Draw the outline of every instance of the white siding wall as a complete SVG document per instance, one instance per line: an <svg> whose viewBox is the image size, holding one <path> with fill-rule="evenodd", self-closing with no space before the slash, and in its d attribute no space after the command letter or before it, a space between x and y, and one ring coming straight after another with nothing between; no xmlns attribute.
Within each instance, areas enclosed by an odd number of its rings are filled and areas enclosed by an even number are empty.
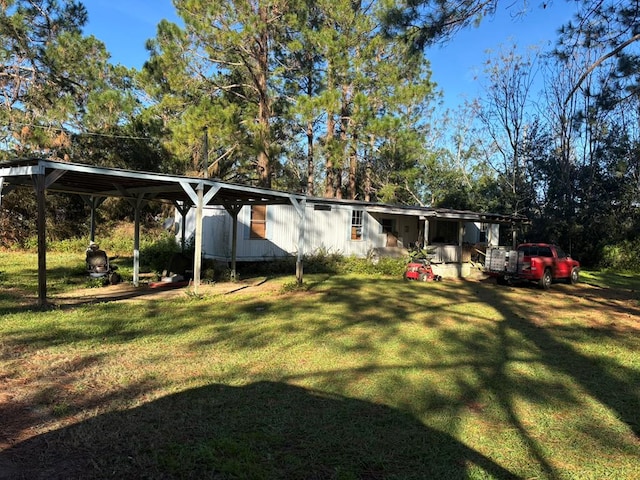
<svg viewBox="0 0 640 480"><path fill-rule="evenodd" d="M474 244L480 242L480 234L483 227L483 223L479 222L467 222L465 225L465 229L464 242ZM487 246L495 246L499 245L499 224L484 224Z"/></svg>
<svg viewBox="0 0 640 480"><path fill-rule="evenodd" d="M380 225L367 212L363 212L363 235L361 240L351 240L351 225L353 208L351 206L331 205L331 210L314 210L314 204L307 204L305 236L305 253L312 253L319 250L324 250L330 253L337 253L348 256L352 255L364 257L372 247L372 242L380 242L376 234L377 230L374 225Z"/></svg>
<svg viewBox="0 0 640 480"><path fill-rule="evenodd" d="M478 222L465 222L464 227L465 233L463 237L463 242L473 244L479 242L480 236L481 226L482 224Z"/></svg>
<svg viewBox="0 0 640 480"><path fill-rule="evenodd" d="M410 242L417 240L418 230L418 220L414 217L376 213L372 215L363 211L363 236L361 240L351 240L351 226L352 212L358 206L340 205L331 205L331 210L315 210L313 202L306 205L306 219L304 253L309 254L322 250L327 252L366 257L372 248L386 247L387 235L382 231L381 218L394 218L399 241L398 246L408 247ZM293 205L267 205L266 239L249 239L250 217L250 206L243 207L238 215L237 256L238 261L265 260L286 256L296 255L298 250L299 218ZM203 256L226 261L231 258L232 226L232 218L222 206L214 206L203 209ZM466 225L464 242L475 243L479 240L480 223L470 223ZM195 208L187 214L186 233L187 240L192 239L195 229ZM489 245L498 245L499 225L490 225L487 231L487 240ZM176 224L181 225L180 215L176 213ZM181 239L181 234L177 233L177 239Z"/></svg>
<svg viewBox="0 0 640 480"><path fill-rule="evenodd" d="M249 206L243 207L238 216L238 233L237 258L248 260L266 260L295 254L297 250L299 220L295 208L291 205L268 205L266 209L266 239L251 239L249 235L251 210Z"/></svg>
<svg viewBox="0 0 640 480"><path fill-rule="evenodd" d="M207 207L203 211L203 255L208 258L225 259L230 257L231 253L231 229L232 221L231 217L222 206ZM192 209L187 213L185 230L187 243L193 242L193 237L195 233L195 209ZM181 229L181 217L179 213L176 213L176 223ZM182 237L180 231L178 231L176 237L179 242Z"/></svg>
<svg viewBox="0 0 640 480"><path fill-rule="evenodd" d="M222 206L216 211L205 211L203 214L203 256L208 257L215 258L219 257L226 258L231 256L231 232L232 218Z"/></svg>

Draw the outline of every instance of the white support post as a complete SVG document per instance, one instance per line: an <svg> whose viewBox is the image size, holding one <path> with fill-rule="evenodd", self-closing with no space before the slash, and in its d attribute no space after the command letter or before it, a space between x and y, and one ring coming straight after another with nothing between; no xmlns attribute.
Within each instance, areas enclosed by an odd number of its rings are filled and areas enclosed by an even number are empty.
<svg viewBox="0 0 640 480"><path fill-rule="evenodd" d="M46 252L47 248L46 239L46 201L45 197L46 193L46 184L44 174L36 174L33 177L37 200L37 211L38 249L38 305L42 307L46 306L47 302L46 263Z"/></svg>
<svg viewBox="0 0 640 480"><path fill-rule="evenodd" d="M458 253L459 257L458 262L461 266L463 262L463 245L464 235L465 229L464 222L460 220L458 223L459 231Z"/></svg>
<svg viewBox="0 0 640 480"><path fill-rule="evenodd" d="M289 199L295 208L299 218L299 224L298 247L296 266L296 280L299 286L303 284L303 265L304 249L305 235L306 213L306 196L298 200L293 196Z"/></svg>
<svg viewBox="0 0 640 480"><path fill-rule="evenodd" d="M232 218L232 228L231 251L231 280L236 282L237 276L237 243L238 215L243 205L225 205L226 210Z"/></svg>
<svg viewBox="0 0 640 480"><path fill-rule="evenodd" d="M231 281L235 282L237 279L237 256L238 218L239 210L236 210L232 216L232 240L231 263Z"/></svg>
<svg viewBox="0 0 640 480"><path fill-rule="evenodd" d="M426 246L429 245L430 241L430 223L429 218L425 218L424 221L424 236L423 245L422 247L426 249Z"/></svg>
<svg viewBox="0 0 640 480"><path fill-rule="evenodd" d="M196 215L195 236L194 269L193 273L194 277L194 293L197 294L200 281L200 274L202 263L202 256L203 212L204 205L210 202L220 190L220 185L214 185L204 194L204 181L199 181L195 191L189 182L179 182L196 207Z"/></svg>
<svg viewBox="0 0 640 480"><path fill-rule="evenodd" d="M197 192L196 217L195 232L195 242L194 261L193 282L194 294L198 295L202 262L202 234L204 194L204 185L201 181L196 188Z"/></svg>
<svg viewBox="0 0 640 480"><path fill-rule="evenodd" d="M136 202L134 210L134 241L133 264L133 283L135 287L139 286L140 257L140 206L139 202Z"/></svg>

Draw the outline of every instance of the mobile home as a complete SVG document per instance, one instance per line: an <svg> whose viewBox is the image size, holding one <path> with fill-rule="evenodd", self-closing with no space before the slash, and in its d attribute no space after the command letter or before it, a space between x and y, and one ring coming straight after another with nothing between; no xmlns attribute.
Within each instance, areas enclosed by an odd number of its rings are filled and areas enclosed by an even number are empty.
<svg viewBox="0 0 640 480"><path fill-rule="evenodd" d="M470 264L475 252L485 247L499 245L499 224L514 221L508 216L438 208L402 206L344 200L307 197L303 203L302 216L293 204L259 205L245 205L233 214L221 205L209 206L203 209L202 230L202 251L204 257L225 262L231 261L234 256L237 261L267 261L303 253L322 251L375 260L381 256L405 256L412 247L428 247L437 270L444 276L465 276L470 270ZM177 234L189 238L195 234L195 214L191 208L183 222L178 211L176 225L184 225L185 231Z"/></svg>

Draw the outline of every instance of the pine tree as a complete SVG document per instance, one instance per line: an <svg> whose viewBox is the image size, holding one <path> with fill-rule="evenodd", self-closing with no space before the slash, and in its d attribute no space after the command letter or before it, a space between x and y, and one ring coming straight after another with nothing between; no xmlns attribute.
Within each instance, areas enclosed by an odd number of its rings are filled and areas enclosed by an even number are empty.
<svg viewBox="0 0 640 480"><path fill-rule="evenodd" d="M6 2L0 16L0 115L4 126L0 131L5 148L5 155L45 154L69 159L73 134L95 128L118 124L123 115L134 110L136 102L127 89L129 72L108 64L108 54L103 44L95 38L83 36L82 29L88 18L84 5L77 1L12 0Z"/></svg>

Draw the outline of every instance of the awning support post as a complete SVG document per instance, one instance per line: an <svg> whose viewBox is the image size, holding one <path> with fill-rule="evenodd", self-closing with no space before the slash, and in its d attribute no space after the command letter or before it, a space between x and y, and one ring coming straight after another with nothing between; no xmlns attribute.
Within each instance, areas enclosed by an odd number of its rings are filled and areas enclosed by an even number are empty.
<svg viewBox="0 0 640 480"><path fill-rule="evenodd" d="M135 205L134 212L134 235L133 278L133 284L135 287L139 287L140 259L140 215L141 199L139 198Z"/></svg>
<svg viewBox="0 0 640 480"><path fill-rule="evenodd" d="M237 245L238 215L243 206L238 204L239 205L225 205L225 208L232 218L231 262L231 268L230 281L237 281Z"/></svg>
<svg viewBox="0 0 640 480"><path fill-rule="evenodd" d="M90 206L91 210L90 219L90 242L94 242L95 241L96 219L96 206L95 197L90 197Z"/></svg>
<svg viewBox="0 0 640 480"><path fill-rule="evenodd" d="M459 235L458 242L458 256L459 254L458 263L461 267L463 263L463 245L465 230L465 226L464 222L460 220L459 222L458 220Z"/></svg>
<svg viewBox="0 0 640 480"><path fill-rule="evenodd" d="M203 220L203 207L210 202L220 190L220 186L218 185L212 187L204 194L204 181L199 181L196 187L195 191L189 182L180 182L183 189L191 199L196 208L195 242L194 263L194 293L197 294L200 281L200 274L202 262L202 236L203 230L202 226Z"/></svg>
<svg viewBox="0 0 640 480"><path fill-rule="evenodd" d="M187 202L174 202L174 205L180 214L181 218L181 252L184 253L186 245L186 218L189 211L191 207Z"/></svg>
<svg viewBox="0 0 640 480"><path fill-rule="evenodd" d="M197 196L196 213L195 236L194 266L193 275L193 284L194 294L198 295L200 280L202 261L202 235L204 192L204 186L201 181L196 188Z"/></svg>
<svg viewBox="0 0 640 480"><path fill-rule="evenodd" d="M299 225L296 268L296 280L298 285L302 285L303 281L303 266L304 250L305 234L306 212L306 197L298 199L292 196L290 200L296 211L299 218Z"/></svg>
<svg viewBox="0 0 640 480"><path fill-rule="evenodd" d="M38 304L41 308L47 304L46 263L46 205L45 201L46 187L46 180L44 174L37 174L32 177L35 185L37 201L37 212L38 262Z"/></svg>

